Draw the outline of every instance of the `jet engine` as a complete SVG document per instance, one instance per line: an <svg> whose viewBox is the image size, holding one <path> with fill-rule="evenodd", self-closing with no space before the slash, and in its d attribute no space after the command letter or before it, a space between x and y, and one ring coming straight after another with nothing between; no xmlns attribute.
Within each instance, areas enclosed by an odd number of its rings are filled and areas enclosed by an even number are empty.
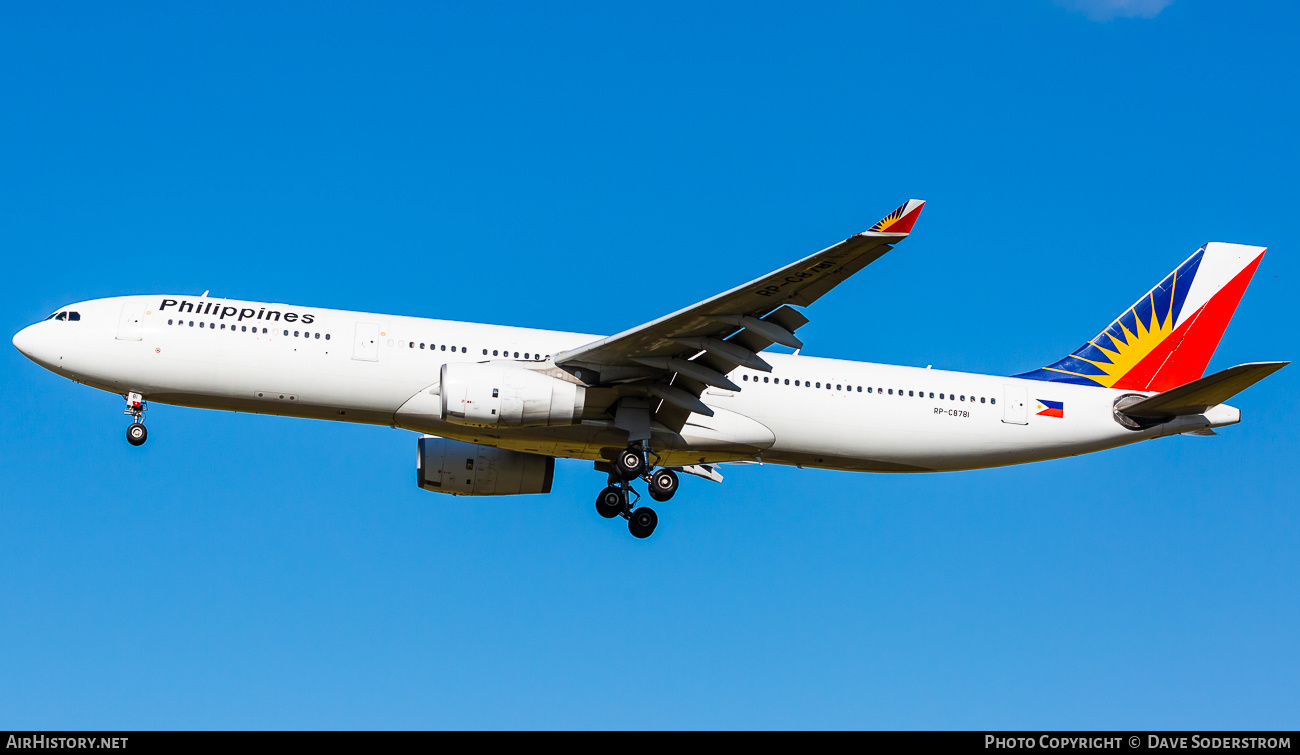
<svg viewBox="0 0 1300 755"><path fill-rule="evenodd" d="M442 419L455 424L479 427L537 427L571 425L580 421L585 400L585 387L577 385L508 363L453 363L444 365L441 370L440 387Z"/></svg>
<svg viewBox="0 0 1300 755"><path fill-rule="evenodd" d="M418 440L417 477L419 487L426 490L457 495L494 495L545 494L551 491L555 462L555 458L551 457L500 449L432 436L423 436Z"/></svg>

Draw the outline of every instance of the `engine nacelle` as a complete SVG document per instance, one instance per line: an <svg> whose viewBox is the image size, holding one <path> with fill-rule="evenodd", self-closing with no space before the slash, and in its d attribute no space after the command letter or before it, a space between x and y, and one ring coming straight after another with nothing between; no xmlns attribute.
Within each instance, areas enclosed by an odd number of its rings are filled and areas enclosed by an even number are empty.
<svg viewBox="0 0 1300 755"><path fill-rule="evenodd" d="M508 363L453 363L442 365L440 387L442 418L451 423L479 427L534 427L572 425L580 421L585 400L585 387L577 385Z"/></svg>
<svg viewBox="0 0 1300 755"><path fill-rule="evenodd" d="M551 491L555 462L554 458L479 445L433 436L423 436L418 440L417 477L419 487L426 490L457 495L494 495L545 494Z"/></svg>

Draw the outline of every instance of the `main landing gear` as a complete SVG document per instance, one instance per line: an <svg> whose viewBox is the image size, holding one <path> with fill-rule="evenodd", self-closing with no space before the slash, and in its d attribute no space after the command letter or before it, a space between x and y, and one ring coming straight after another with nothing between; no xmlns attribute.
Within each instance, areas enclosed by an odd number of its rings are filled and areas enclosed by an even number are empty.
<svg viewBox="0 0 1300 755"><path fill-rule="evenodd" d="M656 461L660 458L646 447L629 446L613 460L609 486L602 490L597 499L596 506L598 513L605 518L623 517L627 520L630 533L640 539L648 538L654 531L658 521L656 512L648 506L635 507L640 495L631 487L631 482L639 477L647 481L649 495L653 500L663 502L672 498L678 487L678 477L674 471L662 468L650 473L651 465L649 457L653 455Z"/></svg>
<svg viewBox="0 0 1300 755"><path fill-rule="evenodd" d="M634 507L639 496L627 480L618 485L611 485L602 490L597 499L596 505L597 511L602 517L611 519L620 516L627 519L629 531L634 537L641 539L649 537L653 532L657 524L657 514L648 506Z"/></svg>
<svg viewBox="0 0 1300 755"><path fill-rule="evenodd" d="M126 434L128 442L134 446L141 446L147 439L147 431L144 424L144 414L147 410L147 403L140 394L132 392L126 395L127 405L124 414L131 416L133 420L132 424L127 428Z"/></svg>

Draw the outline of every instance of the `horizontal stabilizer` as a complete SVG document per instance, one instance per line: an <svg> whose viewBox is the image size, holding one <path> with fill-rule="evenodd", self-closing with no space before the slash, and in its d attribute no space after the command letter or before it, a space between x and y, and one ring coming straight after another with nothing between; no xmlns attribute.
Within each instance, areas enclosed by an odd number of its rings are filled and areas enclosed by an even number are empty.
<svg viewBox="0 0 1300 755"><path fill-rule="evenodd" d="M1223 403L1235 395L1287 365L1288 361L1249 363L1235 366L1139 401L1121 408L1122 413L1133 417L1160 418L1202 414L1210 407Z"/></svg>

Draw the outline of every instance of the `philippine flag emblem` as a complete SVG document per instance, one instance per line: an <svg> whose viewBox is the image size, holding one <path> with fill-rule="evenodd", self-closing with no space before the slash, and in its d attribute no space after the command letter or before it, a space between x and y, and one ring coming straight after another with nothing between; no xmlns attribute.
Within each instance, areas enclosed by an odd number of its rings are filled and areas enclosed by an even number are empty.
<svg viewBox="0 0 1300 755"><path fill-rule="evenodd" d="M1063 402L1037 399L1037 408L1036 412L1037 416L1042 416L1059 418L1063 418Z"/></svg>

